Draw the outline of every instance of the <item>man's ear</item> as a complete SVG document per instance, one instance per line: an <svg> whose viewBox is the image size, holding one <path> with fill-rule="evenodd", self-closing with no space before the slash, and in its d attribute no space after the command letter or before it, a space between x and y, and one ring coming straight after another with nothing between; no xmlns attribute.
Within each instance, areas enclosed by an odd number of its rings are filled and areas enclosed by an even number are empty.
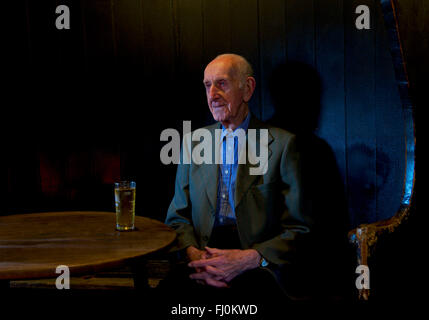
<svg viewBox="0 0 429 320"><path fill-rule="evenodd" d="M255 78L251 77L247 77L245 85L244 90L243 100L247 103L251 98L255 89L256 85L256 81Z"/></svg>

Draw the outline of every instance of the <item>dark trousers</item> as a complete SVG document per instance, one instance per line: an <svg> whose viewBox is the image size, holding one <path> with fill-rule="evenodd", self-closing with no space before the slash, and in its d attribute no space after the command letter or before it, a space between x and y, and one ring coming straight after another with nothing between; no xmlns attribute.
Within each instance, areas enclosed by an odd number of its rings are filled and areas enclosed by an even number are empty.
<svg viewBox="0 0 429 320"><path fill-rule="evenodd" d="M189 274L196 272L185 263L176 266L170 276L161 282L156 289L157 301L162 301L162 306L159 310L171 310L175 306L204 306L208 310L214 310L225 306L242 305L246 306L253 305L257 310L257 315L254 319L277 319L286 313L290 304L290 300L279 287L273 275L263 268L259 268L247 271L234 278L229 284L229 288L217 288L196 283L196 281L189 278ZM220 319L219 315L211 314L210 317L203 319ZM228 317L223 317L226 319L232 319ZM245 315L243 319L247 319Z"/></svg>
<svg viewBox="0 0 429 320"><path fill-rule="evenodd" d="M159 296L172 305L180 303L183 305L196 304L214 305L219 304L253 304L258 306L259 313L267 314L273 312L278 313L285 305L289 300L282 290L271 272L264 268L258 268L246 271L239 275L229 282L229 288L216 288L211 286L199 284L196 281L189 278L190 274L195 272L195 270L187 266L187 262L182 262L174 265L172 270L168 277L160 283L157 289ZM211 239L208 246L220 249L228 249L241 248L237 232L234 227L221 227L213 230Z"/></svg>

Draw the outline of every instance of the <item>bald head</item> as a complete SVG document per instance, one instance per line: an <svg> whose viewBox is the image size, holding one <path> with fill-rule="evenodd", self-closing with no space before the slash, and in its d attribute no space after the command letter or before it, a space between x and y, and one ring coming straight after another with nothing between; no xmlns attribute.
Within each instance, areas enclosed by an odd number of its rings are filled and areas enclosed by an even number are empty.
<svg viewBox="0 0 429 320"><path fill-rule="evenodd" d="M243 57L239 55L230 53L228 53L219 55L212 60L209 64L221 62L229 66L230 74L239 81L241 88L245 84L247 77L253 77L253 69L250 63Z"/></svg>

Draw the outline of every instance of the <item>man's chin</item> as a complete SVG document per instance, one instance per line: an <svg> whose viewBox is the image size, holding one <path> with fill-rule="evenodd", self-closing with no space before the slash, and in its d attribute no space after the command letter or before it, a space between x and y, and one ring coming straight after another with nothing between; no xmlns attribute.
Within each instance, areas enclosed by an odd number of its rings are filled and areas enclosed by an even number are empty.
<svg viewBox="0 0 429 320"><path fill-rule="evenodd" d="M229 115L224 113L225 112L212 112L212 115L215 121L224 122L222 121L227 121L229 117Z"/></svg>

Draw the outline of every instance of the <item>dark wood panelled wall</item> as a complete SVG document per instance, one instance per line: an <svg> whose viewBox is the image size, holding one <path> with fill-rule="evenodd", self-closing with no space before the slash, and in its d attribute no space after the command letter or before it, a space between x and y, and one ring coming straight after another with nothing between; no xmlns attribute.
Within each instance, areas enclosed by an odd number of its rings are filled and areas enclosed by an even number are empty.
<svg viewBox="0 0 429 320"><path fill-rule="evenodd" d="M192 120L192 127L197 128L211 121L202 84L203 66L218 54L231 51L246 56L253 65L258 85L250 108L256 116L296 132L314 147L305 149L313 155L307 157L308 177L314 183L313 192L326 207L341 201L341 194L331 187L330 176L319 173L329 166L338 168L350 216L350 227L390 217L396 213L402 195L405 156L402 111L379 3L374 0L176 0L58 0L42 1L14 1L8 13L10 22L6 50L11 56L7 67L11 70L7 92L12 96L4 120L8 124L3 150L7 165L7 205L2 207L1 214L48 210L87 209L113 209L112 182L120 178L131 178L137 180L137 213L163 220L174 189L175 166L163 166L159 159L161 130L172 127L181 130L182 120ZM57 30L55 8L61 4L69 5L71 16L70 30ZM370 9L370 30L358 30L355 25L357 5L367 5Z"/></svg>

